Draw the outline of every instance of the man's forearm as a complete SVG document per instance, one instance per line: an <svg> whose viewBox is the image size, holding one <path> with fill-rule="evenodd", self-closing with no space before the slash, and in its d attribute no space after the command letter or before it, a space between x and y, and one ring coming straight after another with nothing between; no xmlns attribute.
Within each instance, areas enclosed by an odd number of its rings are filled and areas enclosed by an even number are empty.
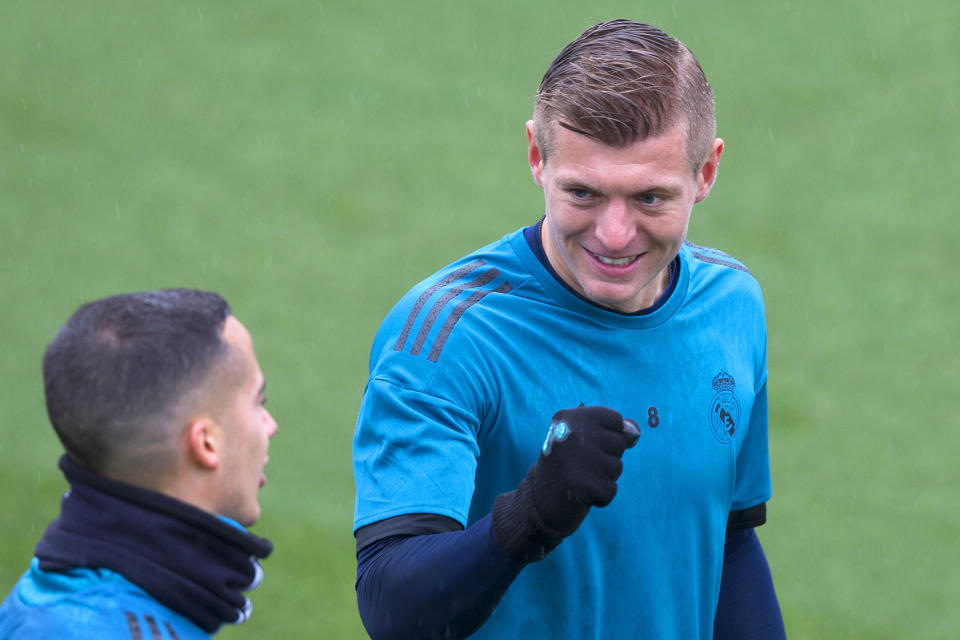
<svg viewBox="0 0 960 640"><path fill-rule="evenodd" d="M780 640L786 638L780 609L766 557L753 528L728 530L725 545L723 570L714 628L714 640Z"/></svg>
<svg viewBox="0 0 960 640"><path fill-rule="evenodd" d="M509 557L498 545L489 514L465 530L416 536L394 536L380 540L361 550L358 555L357 594L361 619L372 640L431 638L452 640L466 637L478 629L491 614L502 596L526 563Z"/></svg>

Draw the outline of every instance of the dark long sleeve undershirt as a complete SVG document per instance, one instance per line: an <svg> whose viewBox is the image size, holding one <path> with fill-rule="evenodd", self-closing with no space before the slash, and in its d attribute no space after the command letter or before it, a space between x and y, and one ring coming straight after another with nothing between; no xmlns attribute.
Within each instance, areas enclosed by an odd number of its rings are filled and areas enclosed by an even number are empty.
<svg viewBox="0 0 960 640"><path fill-rule="evenodd" d="M714 626L714 640L785 640L786 636L780 609L768 564L759 540L753 528L740 529L727 529L721 585Z"/></svg>
<svg viewBox="0 0 960 640"><path fill-rule="evenodd" d="M498 546L489 515L464 530L418 535L395 535L377 540L361 548L358 554L357 594L361 618L372 640L411 639L416 638L452 640L469 636L485 622L525 564L510 557ZM766 559L754 530L729 528L726 539L721 587L715 625L715 640L777 640L785 637L780 611Z"/></svg>
<svg viewBox="0 0 960 640"><path fill-rule="evenodd" d="M465 530L414 536L393 536L378 540L358 552L358 578L356 587L361 618L368 633L374 640L409 639L417 638L450 640L467 637L482 625L525 564L508 556L499 546L492 529L492 520L489 514Z"/></svg>

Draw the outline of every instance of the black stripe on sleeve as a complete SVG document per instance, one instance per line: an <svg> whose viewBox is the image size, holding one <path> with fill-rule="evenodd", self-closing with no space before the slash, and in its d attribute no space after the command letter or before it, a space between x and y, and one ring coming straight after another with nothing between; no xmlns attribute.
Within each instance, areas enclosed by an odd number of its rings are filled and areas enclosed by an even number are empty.
<svg viewBox="0 0 960 640"><path fill-rule="evenodd" d="M435 292L485 264L483 260L478 259L461 267L438 282L423 292L416 302L407 319L404 327L394 347L394 351L401 351L420 311L427 301Z"/></svg>
<svg viewBox="0 0 960 640"><path fill-rule="evenodd" d="M731 511L728 517L727 529L741 529L754 528L763 525L766 521L766 502L746 509Z"/></svg>
<svg viewBox="0 0 960 640"><path fill-rule="evenodd" d="M504 282L495 289L491 291L487 290L476 291L465 301L457 305L442 327L434 345L428 356L429 361L436 362L453 328L469 307L475 304L491 293L507 293L513 289L509 282ZM491 272L496 271L496 269L491 269Z"/></svg>
<svg viewBox="0 0 960 640"><path fill-rule="evenodd" d="M133 613L129 611L124 611L124 612L132 640L143 640L142 634L137 616Z"/></svg>
<svg viewBox="0 0 960 640"><path fill-rule="evenodd" d="M465 290L478 288L487 284L499 275L499 269L491 268L470 282L453 287L446 291L434 304L426 316L411 349L411 355L419 355L436 320L447 303L459 296Z"/></svg>
<svg viewBox="0 0 960 640"><path fill-rule="evenodd" d="M148 614L145 614L144 617L150 630L151 638L158 640L162 640L163 637L159 627L154 617Z"/></svg>
<svg viewBox="0 0 960 640"><path fill-rule="evenodd" d="M172 640L179 640L179 637L172 626L168 621L164 620L164 625L169 635Z"/></svg>
<svg viewBox="0 0 960 640"><path fill-rule="evenodd" d="M422 513L400 515L361 527L355 532L357 552L377 541L390 536L408 536L458 531L463 530L463 526L454 519L436 514Z"/></svg>

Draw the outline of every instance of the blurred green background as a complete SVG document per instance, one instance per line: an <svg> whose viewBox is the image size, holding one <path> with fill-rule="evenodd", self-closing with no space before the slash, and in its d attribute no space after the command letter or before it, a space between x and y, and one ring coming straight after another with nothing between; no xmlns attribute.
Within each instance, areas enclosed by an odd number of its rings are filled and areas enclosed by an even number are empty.
<svg viewBox="0 0 960 640"><path fill-rule="evenodd" d="M251 621L218 637L362 638L353 587L351 439L372 337L384 313L410 285L455 258L538 218L543 201L526 168L524 127L540 77L554 55L582 29L605 18L628 17L655 23L690 45L713 83L726 151L713 195L695 209L690 240L723 249L746 262L765 288L770 335L771 451L775 487L767 525L761 528L790 638L956 638L960 633L958 409L958 207L948 188L957 181L960 4L930 0L891 4L849 0L697 2L390 2L386 0L131 3L115 1L4 0L0 5L0 592L5 594L26 567L37 539L56 512L65 483L54 465L60 446L45 420L40 373L40 355L58 327L84 301L122 291L184 285L221 291L254 336L280 430L273 443L258 532L276 542Z"/></svg>

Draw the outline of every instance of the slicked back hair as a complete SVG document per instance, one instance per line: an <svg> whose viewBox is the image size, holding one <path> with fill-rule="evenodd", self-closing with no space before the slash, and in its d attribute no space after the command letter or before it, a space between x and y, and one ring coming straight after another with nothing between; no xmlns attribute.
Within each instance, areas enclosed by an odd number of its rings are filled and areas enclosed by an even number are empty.
<svg viewBox="0 0 960 640"><path fill-rule="evenodd" d="M554 125L561 126L607 145L620 148L666 132L678 124L686 127L686 156L693 171L698 171L710 152L716 131L713 92L696 58L685 45L653 26L624 19L617 19L592 26L567 45L553 61L541 81L536 98L534 116L534 136L545 162L550 154Z"/></svg>
<svg viewBox="0 0 960 640"><path fill-rule="evenodd" d="M44 388L49 419L67 453L78 462L105 475L119 478L143 476L168 470L176 454L174 421L180 402L207 380L215 366L227 366L231 350L221 337L231 307L216 293L185 289L168 289L111 296L82 305L70 318L47 347L43 360Z"/></svg>

